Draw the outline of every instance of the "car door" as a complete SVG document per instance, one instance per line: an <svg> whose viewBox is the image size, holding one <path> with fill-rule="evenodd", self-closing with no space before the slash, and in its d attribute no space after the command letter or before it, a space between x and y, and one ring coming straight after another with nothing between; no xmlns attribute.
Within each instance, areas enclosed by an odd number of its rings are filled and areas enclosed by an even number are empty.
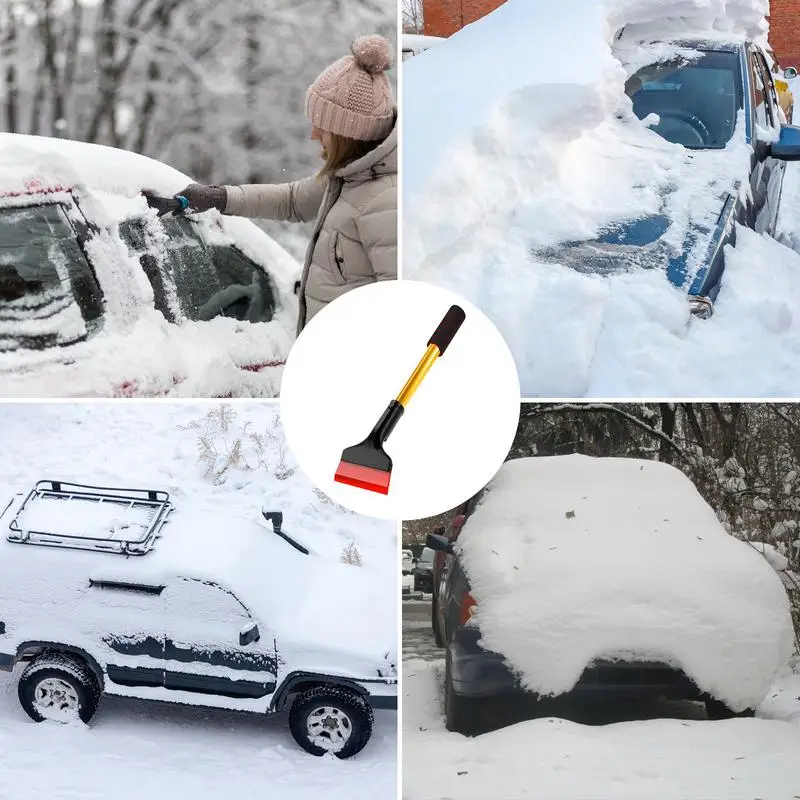
<svg viewBox="0 0 800 800"><path fill-rule="evenodd" d="M751 179L751 187L753 204L748 223L756 232L774 233L775 228L784 167L783 163L767 155L769 143L774 137L780 125L777 109L777 98L771 76L763 56L757 48L749 48L748 60L754 125L753 134L753 143L755 158Z"/></svg>
<svg viewBox="0 0 800 800"><path fill-rule="evenodd" d="M232 592L216 582L191 578L178 578L165 588L166 652L165 685L167 689L238 698L262 698L275 692L277 676L277 658L274 639L270 632L259 625L257 640L249 641L240 637L256 623L248 610Z"/></svg>
<svg viewBox="0 0 800 800"><path fill-rule="evenodd" d="M128 582L96 575L89 582L75 610L76 619L86 620L87 633L94 640L91 654L100 664L108 679L106 690L113 694L130 694L131 687L160 689L165 683L165 650L163 586L145 582Z"/></svg>

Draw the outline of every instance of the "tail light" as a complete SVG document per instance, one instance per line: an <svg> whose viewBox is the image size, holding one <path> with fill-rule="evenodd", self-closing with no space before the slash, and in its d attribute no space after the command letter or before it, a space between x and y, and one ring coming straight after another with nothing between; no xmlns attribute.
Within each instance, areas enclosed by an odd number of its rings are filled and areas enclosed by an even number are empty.
<svg viewBox="0 0 800 800"><path fill-rule="evenodd" d="M462 595L460 605L459 625L465 625L472 617L477 604L475 599L469 592L465 591Z"/></svg>
<svg viewBox="0 0 800 800"><path fill-rule="evenodd" d="M455 542L458 537L466 519L465 515L459 514L452 520L450 534L449 538L451 542Z"/></svg>

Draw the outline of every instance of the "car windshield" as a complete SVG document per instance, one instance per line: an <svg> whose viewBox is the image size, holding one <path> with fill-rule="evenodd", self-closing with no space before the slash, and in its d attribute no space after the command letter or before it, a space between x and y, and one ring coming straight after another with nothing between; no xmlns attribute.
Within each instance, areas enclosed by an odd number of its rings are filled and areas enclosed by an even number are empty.
<svg viewBox="0 0 800 800"><path fill-rule="evenodd" d="M219 316L230 317L241 321L264 322L272 320L275 304L272 288L265 272L231 245L208 244L202 240L197 224L182 217L165 217L162 222L168 236L167 251L167 265L173 276L182 313L189 319L203 321Z"/></svg>
<svg viewBox="0 0 800 800"><path fill-rule="evenodd" d="M0 351L23 349L44 349L52 346L72 343L85 337L88 332L87 324L99 318L102 312L100 292L88 262L78 242L76 234L59 203L18 208L0 209Z"/></svg>
<svg viewBox="0 0 800 800"><path fill-rule="evenodd" d="M695 59L677 58L649 65L637 71L626 81L625 92L632 100L634 112L639 119L644 119L650 115L657 115L659 121L650 127L666 140L693 149L706 149L723 148L733 135L738 111L742 106L742 92L738 56L735 52L705 51Z"/></svg>

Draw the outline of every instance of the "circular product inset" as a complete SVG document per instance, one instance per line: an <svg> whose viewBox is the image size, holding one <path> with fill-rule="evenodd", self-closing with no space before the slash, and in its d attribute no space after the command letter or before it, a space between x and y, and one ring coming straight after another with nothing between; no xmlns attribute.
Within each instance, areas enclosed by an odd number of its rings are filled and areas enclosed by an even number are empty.
<svg viewBox="0 0 800 800"><path fill-rule="evenodd" d="M498 329L481 311L453 293L430 284L404 280L377 283L348 292L318 313L303 331L291 351L282 377L281 414L287 441L301 469L320 490L340 504L362 514L391 519L419 519L447 511L475 494L490 480L505 459L516 431L520 408L519 383L514 360Z"/></svg>

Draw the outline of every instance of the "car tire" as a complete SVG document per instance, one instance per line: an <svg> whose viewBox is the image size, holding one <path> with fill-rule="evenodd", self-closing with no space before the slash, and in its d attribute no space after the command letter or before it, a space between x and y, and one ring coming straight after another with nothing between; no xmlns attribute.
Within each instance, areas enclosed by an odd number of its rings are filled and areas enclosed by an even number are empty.
<svg viewBox="0 0 800 800"><path fill-rule="evenodd" d="M450 655L449 651L446 658L445 677L445 726L449 731L460 733L466 736L473 736L482 732L480 721L480 699L460 696L454 691L452 679Z"/></svg>
<svg viewBox="0 0 800 800"><path fill-rule="evenodd" d="M319 686L298 695L292 703L289 716L290 730L296 742L310 754L318 756L331 752L338 758L345 759L354 756L364 748L371 737L374 717L372 708L366 700L354 691L338 686ZM344 737L344 744L336 750L337 734ZM327 741L322 747L318 742L322 739ZM316 738L314 734L315 727L319 731Z"/></svg>
<svg viewBox="0 0 800 800"><path fill-rule="evenodd" d="M58 652L45 652L31 662L23 672L18 683L18 695L20 703L27 714L38 723L50 719L62 722L81 721L88 723L96 711L101 692L97 678L87 664L78 657Z"/></svg>
<svg viewBox="0 0 800 800"><path fill-rule="evenodd" d="M734 718L753 717L755 713L755 709L746 709L740 712L734 712L725 704L715 698L706 697L704 701L708 720L715 721L730 719Z"/></svg>

